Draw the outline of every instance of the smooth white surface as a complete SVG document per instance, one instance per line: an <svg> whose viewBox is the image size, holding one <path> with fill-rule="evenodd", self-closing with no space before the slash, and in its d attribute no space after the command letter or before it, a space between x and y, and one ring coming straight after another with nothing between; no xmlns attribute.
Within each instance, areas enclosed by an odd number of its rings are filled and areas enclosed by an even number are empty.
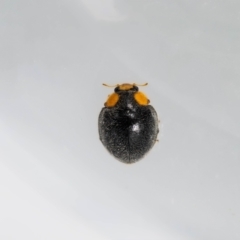
<svg viewBox="0 0 240 240"><path fill-rule="evenodd" d="M0 2L0 69L0 239L59 239L160 240L186 240L240 239L240 103L240 26L239 1L127 1L99 0L65 1L9 1ZM126 82L149 83L147 87L141 88L149 97L161 120L159 141L144 159L133 165L122 164L109 155L98 139L97 119L104 102L113 89L100 86L103 82L113 84Z"/></svg>

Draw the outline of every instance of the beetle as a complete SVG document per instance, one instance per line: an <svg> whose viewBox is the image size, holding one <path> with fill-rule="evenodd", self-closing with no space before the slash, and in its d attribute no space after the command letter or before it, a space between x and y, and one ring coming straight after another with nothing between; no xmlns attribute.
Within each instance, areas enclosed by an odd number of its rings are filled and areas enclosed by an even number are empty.
<svg viewBox="0 0 240 240"><path fill-rule="evenodd" d="M159 123L157 114L154 108L148 103L150 102L146 95L138 90L138 86L146 86L147 84L142 84L144 85L124 83L119 85L111 86L104 84L104 86L115 87L114 92L109 96L102 109L99 115L98 122L98 127L100 140L102 143L111 154L123 163L133 163L138 161L143 158L146 153L151 149L157 140L157 136L159 131L158 124Z"/></svg>

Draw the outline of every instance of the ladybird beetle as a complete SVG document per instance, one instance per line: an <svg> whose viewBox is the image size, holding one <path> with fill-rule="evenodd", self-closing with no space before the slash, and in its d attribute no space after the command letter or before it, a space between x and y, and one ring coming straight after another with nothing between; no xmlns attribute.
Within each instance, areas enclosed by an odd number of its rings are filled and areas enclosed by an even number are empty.
<svg viewBox="0 0 240 240"><path fill-rule="evenodd" d="M147 83L143 85L131 84L126 83L120 85L112 86L115 87L114 93L109 96L102 109L99 115L98 124L100 140L109 152L119 160L125 163L134 163L141 159L153 146L157 140L157 135L159 131L158 126L158 118L155 109L148 103L150 102L144 93L138 91L138 86L145 86ZM109 86L104 84L102 85Z"/></svg>

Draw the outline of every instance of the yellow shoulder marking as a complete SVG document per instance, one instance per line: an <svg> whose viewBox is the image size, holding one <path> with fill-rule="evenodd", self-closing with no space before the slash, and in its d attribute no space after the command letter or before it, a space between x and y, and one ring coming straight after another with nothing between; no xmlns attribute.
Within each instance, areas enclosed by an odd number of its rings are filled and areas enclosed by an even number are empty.
<svg viewBox="0 0 240 240"><path fill-rule="evenodd" d="M119 95L116 93L114 93L110 95L104 105L106 106L104 107L114 107L118 101L119 99Z"/></svg>
<svg viewBox="0 0 240 240"><path fill-rule="evenodd" d="M137 104L144 105L148 105L150 101L149 100L145 94L141 92L136 92L134 95L134 99L139 103Z"/></svg>

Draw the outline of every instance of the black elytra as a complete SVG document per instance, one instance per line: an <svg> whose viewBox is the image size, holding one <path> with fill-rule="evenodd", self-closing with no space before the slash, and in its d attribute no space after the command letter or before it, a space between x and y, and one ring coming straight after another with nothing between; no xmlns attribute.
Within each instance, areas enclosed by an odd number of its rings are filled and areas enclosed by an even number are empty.
<svg viewBox="0 0 240 240"><path fill-rule="evenodd" d="M109 96L104 108L101 110L98 121L99 135L101 141L108 151L120 161L126 163L133 163L139 161L154 145L157 139L157 135L159 131L158 126L158 118L155 109L150 105L148 105L149 101L144 94L138 91L138 87L134 84L124 84L116 86L115 93Z"/></svg>

